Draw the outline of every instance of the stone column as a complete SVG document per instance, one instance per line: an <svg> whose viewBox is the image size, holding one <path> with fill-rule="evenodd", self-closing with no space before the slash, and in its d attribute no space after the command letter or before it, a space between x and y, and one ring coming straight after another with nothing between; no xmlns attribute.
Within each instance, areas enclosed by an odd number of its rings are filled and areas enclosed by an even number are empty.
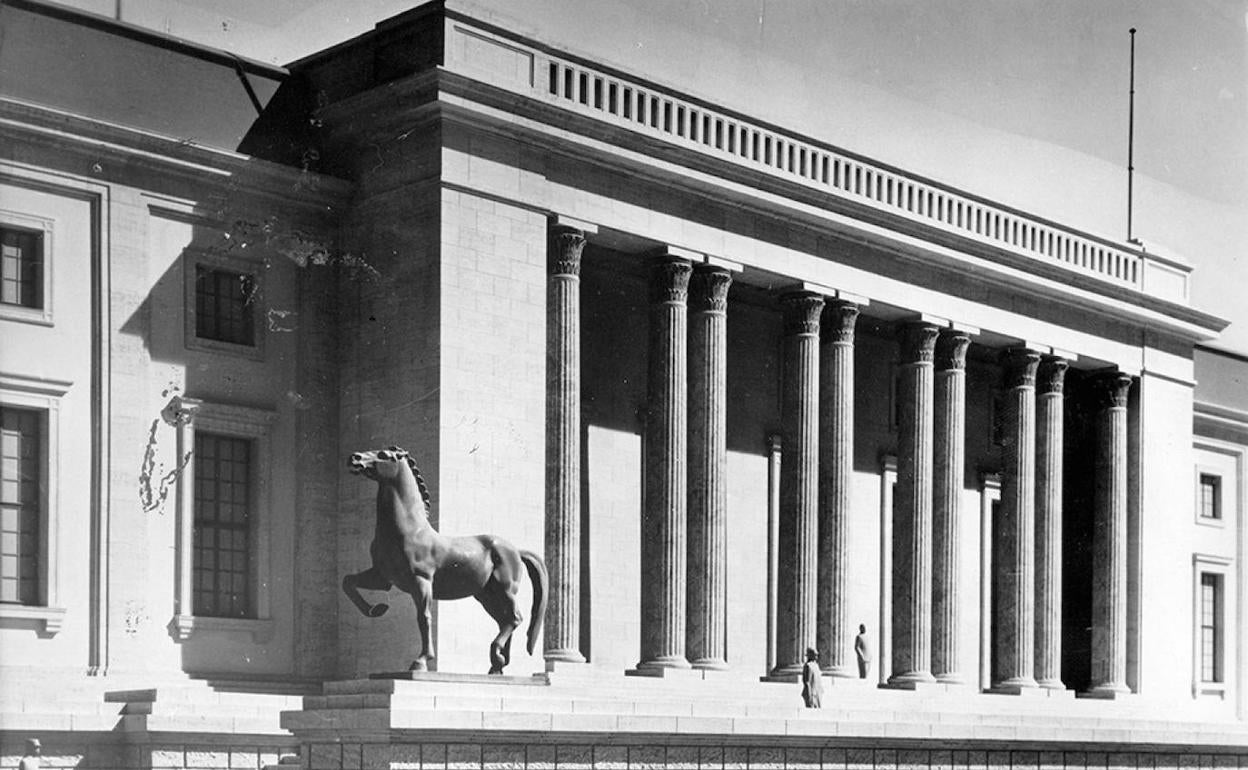
<svg viewBox="0 0 1248 770"><path fill-rule="evenodd" d="M586 241L583 231L557 225L550 231L548 259L546 434L546 509L545 556L550 578L549 602L545 622L545 659L549 661L585 662L580 649L580 530L581 496L580 435L581 431L579 273L581 256Z"/></svg>
<svg viewBox="0 0 1248 770"><path fill-rule="evenodd" d="M962 660L960 645L961 617L960 555L961 499L963 494L965 453L965 374L966 352L971 340L966 332L946 331L938 338L935 350L935 377L932 599L932 671L938 681L949 683L963 683Z"/></svg>
<svg viewBox="0 0 1248 770"><path fill-rule="evenodd" d="M929 323L915 322L901 328L901 361L897 386L898 430L898 472L894 502L892 615L892 673L889 684L903 687L934 680L930 667L932 516L933 482L933 370L934 348L939 328Z"/></svg>
<svg viewBox="0 0 1248 770"><path fill-rule="evenodd" d="M854 633L847 616L848 525L852 502L854 395L854 332L860 308L856 304L838 301L829 304L825 310L820 365L819 447L820 451L819 474L820 513L818 529L819 545L818 568L818 646L823 673L839 677L857 677L856 659L852 651Z"/></svg>
<svg viewBox="0 0 1248 770"><path fill-rule="evenodd" d="M644 505L642 526L641 659L637 669L688 668L685 652L686 596L687 417L686 302L692 268L687 261L661 257L652 267L648 381L648 404L644 464Z"/></svg>
<svg viewBox="0 0 1248 770"><path fill-rule="evenodd" d="M1096 419L1096 475L1093 542L1091 694L1109 697L1130 692L1126 679L1127 629L1128 454L1127 431L1127 408L1131 378L1126 374L1115 372L1102 375L1092 383L1097 388L1098 408Z"/></svg>
<svg viewBox="0 0 1248 770"><path fill-rule="evenodd" d="M1032 350L1017 348L1007 351L1003 357L1006 390L1002 414L1003 458L1001 504L994 567L994 595L996 599L994 688L1010 691L1037 686L1033 675L1035 574L1034 549L1035 525L1035 380L1040 354Z"/></svg>
<svg viewBox="0 0 1248 770"><path fill-rule="evenodd" d="M1039 366L1037 388L1037 428L1035 513L1036 520L1035 619L1035 676L1040 686L1052 689L1064 689L1061 676L1062 597L1063 433L1064 409L1063 384L1068 361L1054 356L1044 356Z"/></svg>
<svg viewBox="0 0 1248 770"><path fill-rule="evenodd" d="M775 676L800 675L807 647L815 646L817 639L817 535L818 479L819 327L824 301L821 295L801 292L787 295L781 299L784 316L784 370L782 401L782 448L779 534L777 645Z"/></svg>
<svg viewBox="0 0 1248 770"><path fill-rule="evenodd" d="M689 402L688 604L687 655L693 667L703 669L727 669L726 652L727 471L726 427L727 323L726 314L731 274L720 268L698 268L691 279Z"/></svg>

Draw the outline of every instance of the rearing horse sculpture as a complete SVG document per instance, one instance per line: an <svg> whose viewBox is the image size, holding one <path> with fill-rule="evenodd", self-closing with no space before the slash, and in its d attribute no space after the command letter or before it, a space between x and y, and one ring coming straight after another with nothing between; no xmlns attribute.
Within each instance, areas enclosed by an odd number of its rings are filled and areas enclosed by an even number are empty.
<svg viewBox="0 0 1248 770"><path fill-rule="evenodd" d="M378 482L375 535L370 547L371 568L343 577L342 587L347 596L366 617L381 617L389 608L386 603L370 604L360 595L359 589L387 591L395 586L413 596L422 643L421 650L410 669L424 671L435 656L430 635L432 599L476 598L499 625L499 632L490 645L490 674L500 674L509 661L511 636L524 619L516 602L524 566L533 585L532 619L528 628L527 651L532 655L543 622L549 581L543 560L534 553L518 549L495 535L444 537L428 522L429 490L407 451L396 447L352 453L349 463L350 472Z"/></svg>

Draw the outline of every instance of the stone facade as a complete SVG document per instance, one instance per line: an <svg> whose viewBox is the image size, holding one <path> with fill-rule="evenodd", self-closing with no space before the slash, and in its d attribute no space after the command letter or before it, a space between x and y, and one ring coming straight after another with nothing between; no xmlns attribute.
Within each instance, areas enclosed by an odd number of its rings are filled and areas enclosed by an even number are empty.
<svg viewBox="0 0 1248 770"><path fill-rule="evenodd" d="M44 734L57 767L263 767L298 749L305 768L438 767L1179 767L1241 764L1248 672L1239 652L1243 470L1248 424L1235 393L1200 394L1198 366L1233 382L1243 364L1203 360L1200 346L1226 324L1186 305L1187 266L1015 210L568 54L444 4L431 4L298 64L283 93L274 105L309 104L312 136L277 136L316 149L297 164L254 136L248 155L207 148L13 99L1 100L0 226L43 234L51 308L1 308L0 406L37 413L49 497L40 502L39 601L0 604L0 731L8 767L21 737ZM437 674L394 688L363 677L407 668L416 648L414 608L400 595L382 619L358 614L338 590L342 575L368 567L375 490L346 471L350 452L397 444L411 451L433 495L432 519L445 534L493 533L544 556L551 576L544 638L532 657L516 646L504 685L455 677L484 670L493 623L474 601L440 602L433 622ZM245 610L230 618L196 612L198 549L195 436L235 437L251 446ZM212 345L197 332L198 278L209 268L246 275L256 344ZM808 647L817 647L829 688L823 714L804 714L792 688ZM852 646L859 624L868 627L872 671L860 680ZM43 677L74 692L65 720L38 685ZM10 23L57 17L24 6L0 9ZM303 701L262 700L277 689ZM248 708L268 722L237 722Z"/></svg>

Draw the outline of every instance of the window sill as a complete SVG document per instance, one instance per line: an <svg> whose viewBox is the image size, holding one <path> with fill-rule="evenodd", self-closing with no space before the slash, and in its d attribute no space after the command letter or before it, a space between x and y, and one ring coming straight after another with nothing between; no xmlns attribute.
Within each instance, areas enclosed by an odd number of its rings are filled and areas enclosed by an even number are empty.
<svg viewBox="0 0 1248 770"><path fill-rule="evenodd" d="M1226 528L1225 519L1221 518L1217 518L1197 516L1196 521L1196 525L1222 529Z"/></svg>
<svg viewBox="0 0 1248 770"><path fill-rule="evenodd" d="M66 608L4 604L0 604L0 620L17 620L36 621L42 623L41 633L50 636L57 634L62 629L66 612Z"/></svg>
<svg viewBox="0 0 1248 770"><path fill-rule="evenodd" d="M225 618L182 615L178 615L173 618L171 630L178 641L186 641L198 633L250 634L253 642L266 643L271 639L274 628L274 621L270 619Z"/></svg>
<svg viewBox="0 0 1248 770"><path fill-rule="evenodd" d="M0 319L50 327L54 325L51 310L44 308L34 308L8 303L0 303Z"/></svg>
<svg viewBox="0 0 1248 770"><path fill-rule="evenodd" d="M1197 684L1195 694L1197 698L1215 698L1221 700L1226 700L1227 685L1222 682L1201 682Z"/></svg>
<svg viewBox="0 0 1248 770"><path fill-rule="evenodd" d="M184 344L188 350L225 355L260 361L264 361L264 352L257 334L257 342L251 345L228 342L195 336L193 332L188 334Z"/></svg>

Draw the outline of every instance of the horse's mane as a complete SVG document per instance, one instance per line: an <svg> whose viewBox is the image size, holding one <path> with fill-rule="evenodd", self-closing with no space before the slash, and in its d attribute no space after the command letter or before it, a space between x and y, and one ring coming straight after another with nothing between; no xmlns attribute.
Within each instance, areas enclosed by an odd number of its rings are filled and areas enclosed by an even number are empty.
<svg viewBox="0 0 1248 770"><path fill-rule="evenodd" d="M432 505L431 495L426 482L410 453L406 450L398 447L392 447L391 451L401 455L406 462L412 472L414 477L423 501L427 509L431 509Z"/></svg>

